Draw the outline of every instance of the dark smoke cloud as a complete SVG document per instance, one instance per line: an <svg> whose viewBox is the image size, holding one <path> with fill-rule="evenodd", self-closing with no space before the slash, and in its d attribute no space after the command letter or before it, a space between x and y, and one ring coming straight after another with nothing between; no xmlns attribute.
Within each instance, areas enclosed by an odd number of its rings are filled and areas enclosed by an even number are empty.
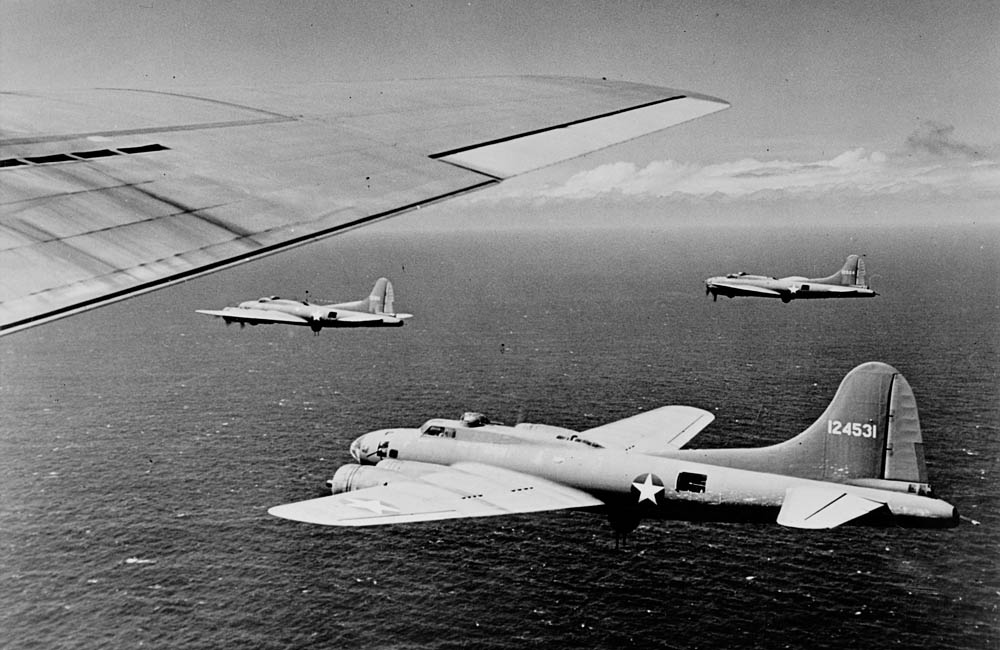
<svg viewBox="0 0 1000 650"><path fill-rule="evenodd" d="M906 143L907 147L916 152L928 153L935 156L952 158L959 157L968 160L984 160L987 156L980 148L957 140L952 136L956 127L934 121L926 121L918 129L907 138Z"/></svg>

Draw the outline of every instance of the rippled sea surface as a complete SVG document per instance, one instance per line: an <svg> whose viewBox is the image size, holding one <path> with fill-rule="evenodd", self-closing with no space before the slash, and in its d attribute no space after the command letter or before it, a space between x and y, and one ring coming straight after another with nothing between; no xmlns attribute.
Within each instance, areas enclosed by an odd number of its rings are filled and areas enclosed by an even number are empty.
<svg viewBox="0 0 1000 650"><path fill-rule="evenodd" d="M526 647L649 648L997 648L1000 593L998 529L998 354L1000 350L1000 227L975 226L825 230L822 237L749 228L415 235L387 227L364 230L0 340L0 645L9 648L522 648ZM348 442L369 430L478 410L504 422L533 421L583 429L672 402L712 409L717 421L694 442L699 446L758 445L786 439L818 417L846 371L869 359L891 363L907 377L917 396L932 484L964 514L961 527L950 530L844 528L816 533L766 525L646 522L618 552L606 521L593 515L566 512L352 530L310 526L268 517L267 507L318 495L323 483L348 458ZM342 301L362 297L380 274L394 280L398 308L417 315L402 329L323 331L276 327L237 328L193 312L279 293ZM854 251L865 252L881 296L872 300L798 302L710 299L703 294L703 278L730 271L828 275Z"/></svg>

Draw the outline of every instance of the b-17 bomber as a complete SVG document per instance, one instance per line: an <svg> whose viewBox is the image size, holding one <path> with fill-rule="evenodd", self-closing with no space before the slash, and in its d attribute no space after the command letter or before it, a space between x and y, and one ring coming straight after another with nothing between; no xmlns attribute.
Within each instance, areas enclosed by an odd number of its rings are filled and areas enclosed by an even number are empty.
<svg viewBox="0 0 1000 650"><path fill-rule="evenodd" d="M886 363L868 362L848 372L822 416L800 434L779 444L755 448L684 449L715 418L710 412L690 406L666 406L581 432L543 424L498 425L473 412L459 420L431 419L419 428L379 429L358 437L349 447L355 462L339 468L327 483L333 494L270 508L271 515L307 523L340 526L367 526L572 509L605 513L620 541L645 518L745 522L772 522L799 529L827 529L846 524L881 526L948 527L958 524L957 508L933 495L928 479L915 397L905 377Z"/></svg>
<svg viewBox="0 0 1000 650"><path fill-rule="evenodd" d="M712 295L714 302L720 294L731 298L739 296L779 298L785 303L798 299L843 298L873 297L878 295L870 286L868 282L864 258L851 254L847 259L841 270L828 277L810 279L803 276L776 277L750 274L743 272L707 278L706 283L706 295Z"/></svg>
<svg viewBox="0 0 1000 650"><path fill-rule="evenodd" d="M275 296L240 303L238 307L228 307L221 310L196 310L197 312L222 318L228 325L235 322L241 325L284 324L309 326L317 335L322 328L347 327L400 327L412 314L394 313L394 291L391 282L384 277L378 279L368 297L357 301L331 304L317 304L305 300L285 299Z"/></svg>

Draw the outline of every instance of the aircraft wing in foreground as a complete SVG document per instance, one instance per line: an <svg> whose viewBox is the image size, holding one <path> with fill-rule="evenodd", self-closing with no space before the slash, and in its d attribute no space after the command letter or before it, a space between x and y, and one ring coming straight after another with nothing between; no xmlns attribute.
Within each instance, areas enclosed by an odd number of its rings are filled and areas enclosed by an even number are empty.
<svg viewBox="0 0 1000 650"><path fill-rule="evenodd" d="M490 78L333 83L276 87L175 89L169 92L136 89L0 92L0 335L194 277L497 183L505 179L728 108L727 102L695 93L633 83L557 77Z"/></svg>
<svg viewBox="0 0 1000 650"><path fill-rule="evenodd" d="M811 279L801 276L791 276L783 278L747 274L742 272L708 278L706 282L706 295L710 294L715 301L720 294L731 298L739 296L752 297L769 297L778 298L787 303L794 299L840 298L873 297L878 295L868 283L864 257L850 254L841 270L828 277Z"/></svg>
<svg viewBox="0 0 1000 650"><path fill-rule="evenodd" d="M326 327L389 327L402 326L411 314L394 312L394 291L391 282L385 278L379 278L368 297L358 301L329 304L318 304L303 300L285 299L275 296L241 303L238 307L228 307L221 310L195 310L199 313L220 317L228 324L237 323L241 325L286 324L308 326L316 333Z"/></svg>
<svg viewBox="0 0 1000 650"><path fill-rule="evenodd" d="M699 449L682 448L711 418L711 414L691 407L666 407L583 432L540 424L496 425L477 413L459 420L433 419L418 429L377 430L357 438L349 450L358 463L342 466L328 483L333 495L270 508L271 515L315 524L361 526L568 509L587 509L605 513L620 538L632 531L643 518L771 522L802 529L831 528L847 524L947 527L958 524L957 509L932 495L924 462L922 438L915 399L906 378L889 365L871 361L848 372L825 412L805 431L785 442L761 448ZM666 423L667 434L658 435L654 422Z"/></svg>

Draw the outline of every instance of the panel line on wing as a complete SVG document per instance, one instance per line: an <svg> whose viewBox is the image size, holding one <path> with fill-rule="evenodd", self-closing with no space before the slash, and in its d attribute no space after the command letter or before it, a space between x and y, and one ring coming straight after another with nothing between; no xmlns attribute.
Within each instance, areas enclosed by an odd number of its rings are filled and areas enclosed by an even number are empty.
<svg viewBox="0 0 1000 650"><path fill-rule="evenodd" d="M253 106L229 101L189 94L149 89L123 88L103 88L99 87L98 90L118 91L142 94L160 95L191 100L254 112L275 117L292 119L287 115Z"/></svg>
<svg viewBox="0 0 1000 650"><path fill-rule="evenodd" d="M240 127L289 122L293 122L297 119L290 117L275 117L247 120L237 120L137 128L76 133L59 134L44 136L36 136L6 139L0 140L0 146L29 145L80 139L166 133Z"/></svg>

